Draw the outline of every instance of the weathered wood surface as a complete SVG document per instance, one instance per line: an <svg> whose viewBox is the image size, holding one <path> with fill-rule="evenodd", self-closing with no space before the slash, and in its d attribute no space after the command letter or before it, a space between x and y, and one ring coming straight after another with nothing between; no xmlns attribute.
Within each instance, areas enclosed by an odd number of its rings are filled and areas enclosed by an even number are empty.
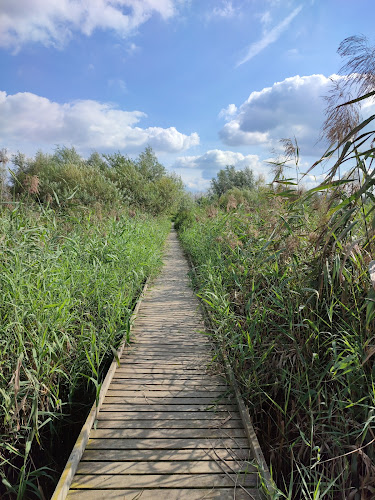
<svg viewBox="0 0 375 500"><path fill-rule="evenodd" d="M69 494L69 499L78 500L229 500L233 499L238 500L260 499L258 490L246 488L246 492L237 487L235 491L233 487L227 488L220 488L216 487L201 489L185 489L181 488L177 489L159 489L155 488L145 489L133 489L105 490L101 489L83 490L71 490Z"/></svg>
<svg viewBox="0 0 375 500"><path fill-rule="evenodd" d="M257 486L257 474L235 400L224 379L213 370L209 338L203 332L203 322L198 309L198 303L189 286L188 267L174 232L171 232L163 271L143 300L133 331L134 342L125 349L99 412L96 428L91 431L89 440L71 485L68 500L130 499L153 500L243 499L260 498Z"/></svg>

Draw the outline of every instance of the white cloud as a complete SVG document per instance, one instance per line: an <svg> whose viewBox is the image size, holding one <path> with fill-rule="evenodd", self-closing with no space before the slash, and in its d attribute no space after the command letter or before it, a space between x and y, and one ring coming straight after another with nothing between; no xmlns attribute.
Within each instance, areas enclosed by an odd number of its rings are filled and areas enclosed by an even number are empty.
<svg viewBox="0 0 375 500"><path fill-rule="evenodd" d="M299 76L297 75L276 83L259 91L252 92L249 97L238 109L237 113L233 116L228 118L226 123L219 134L224 143L231 146L250 145L257 144L275 148L281 138L291 138L296 137L301 149L302 154L313 155L323 151L323 144L318 144L321 150L317 151L317 143L321 127L324 120L324 103L322 96L327 95L330 85L330 79L322 75Z"/></svg>
<svg viewBox="0 0 375 500"><path fill-rule="evenodd" d="M175 127L166 128L156 127L141 128L136 124L147 115L140 111L125 111L117 108L111 104L88 100L82 100L61 104L28 92L9 95L0 91L0 135L3 145L9 148L20 149L26 144L32 144L36 149L57 144L72 144L81 150L98 149L102 150L125 149L130 152L139 150L150 144L156 151L173 152L179 152L199 144L199 137L197 133L186 135L177 131Z"/></svg>
<svg viewBox="0 0 375 500"><path fill-rule="evenodd" d="M291 22L299 13L302 9L302 5L293 10L291 14L288 16L276 26L270 30L265 32L262 38L258 41L250 45L247 50L246 54L243 58L239 60L236 66L238 67L251 59L262 51L271 44L278 40L281 35L287 28Z"/></svg>
<svg viewBox="0 0 375 500"><path fill-rule="evenodd" d="M32 42L39 42L46 46L61 47L73 36L74 32L81 32L89 37L96 29L111 30L124 37L132 33L153 15L158 14L165 20L175 15L175 0L36 0L5 0L1 0L0 13L0 46L17 51L22 45Z"/></svg>
<svg viewBox="0 0 375 500"><path fill-rule="evenodd" d="M220 4L216 6L212 9L206 12L205 17L206 21L211 22L209 21L222 20L226 20L241 16L242 13L240 8L238 6L234 6L232 0L222 0Z"/></svg>
<svg viewBox="0 0 375 500"><path fill-rule="evenodd" d="M219 113L219 118L224 118L227 120L231 117L235 115L237 111L237 108L235 104L229 104L227 107L227 108L222 109Z"/></svg>
<svg viewBox="0 0 375 500"><path fill-rule="evenodd" d="M188 190L195 192L203 192L209 189L210 185L210 180L202 178L202 172L198 170L194 170L187 168L182 168L178 167L173 170L178 175L180 175L184 183Z"/></svg>
<svg viewBox="0 0 375 500"><path fill-rule="evenodd" d="M218 171L224 168L228 165L234 165L237 169L241 169L247 166L251 168L255 174L264 173L265 169L265 165L260 160L257 155L244 155L240 153L231 151L216 150L210 150L201 155L193 156L179 156L172 167L174 170L187 172L196 171L201 173L200 178L203 180L208 180L215 176Z"/></svg>
<svg viewBox="0 0 375 500"><path fill-rule="evenodd" d="M303 187L308 190L318 186L320 184L325 180L326 176L325 174L319 174L315 175L311 174L309 174L302 177L300 182Z"/></svg>
<svg viewBox="0 0 375 500"><path fill-rule="evenodd" d="M226 18L230 18L235 16L237 11L238 10L233 7L232 1L226 0L222 2L221 6L216 6L213 10L209 15L210 18L217 17Z"/></svg>
<svg viewBox="0 0 375 500"><path fill-rule="evenodd" d="M265 28L269 26L272 20L271 12L269 11L264 11L263 13L258 15L259 18L263 27Z"/></svg>

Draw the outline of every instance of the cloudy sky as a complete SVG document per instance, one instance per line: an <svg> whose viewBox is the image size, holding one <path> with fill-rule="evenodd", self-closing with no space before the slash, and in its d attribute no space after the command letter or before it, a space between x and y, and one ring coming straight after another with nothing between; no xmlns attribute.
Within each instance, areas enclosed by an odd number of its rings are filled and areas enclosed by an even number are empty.
<svg viewBox="0 0 375 500"><path fill-rule="evenodd" d="M307 167L324 151L324 143L317 143L323 118L324 97L329 87L329 77L339 71L342 62L336 52L340 41L349 36L363 34L374 44L373 26L375 4L372 0L0 0L0 147L33 155L37 150L52 151L58 145L74 146L85 157L95 150L103 153L117 151L134 156L151 144L164 166L180 174L189 189L203 191L219 169L229 164L241 168L249 165L256 173L269 174L267 163L271 150L279 149L281 138L296 137L300 146L303 167Z"/></svg>

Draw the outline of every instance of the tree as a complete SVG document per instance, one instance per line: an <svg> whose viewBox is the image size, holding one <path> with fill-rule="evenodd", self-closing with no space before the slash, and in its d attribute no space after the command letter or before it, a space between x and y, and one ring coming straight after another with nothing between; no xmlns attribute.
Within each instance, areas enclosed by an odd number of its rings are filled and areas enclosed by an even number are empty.
<svg viewBox="0 0 375 500"><path fill-rule="evenodd" d="M166 173L165 167L159 162L155 154L150 146L147 146L144 152L140 153L136 161L136 165L139 171L144 178L149 181L155 181L163 177Z"/></svg>
<svg viewBox="0 0 375 500"><path fill-rule="evenodd" d="M236 170L234 165L228 165L223 169L218 172L217 177L211 180L211 192L215 195L220 196L230 189L234 188L251 190L254 189L254 175L252 170L248 166L241 170Z"/></svg>
<svg viewBox="0 0 375 500"><path fill-rule="evenodd" d="M54 153L52 157L53 161L59 165L63 165L72 164L79 165L84 163L83 159L77 152L74 147L69 148L65 146L57 146Z"/></svg>

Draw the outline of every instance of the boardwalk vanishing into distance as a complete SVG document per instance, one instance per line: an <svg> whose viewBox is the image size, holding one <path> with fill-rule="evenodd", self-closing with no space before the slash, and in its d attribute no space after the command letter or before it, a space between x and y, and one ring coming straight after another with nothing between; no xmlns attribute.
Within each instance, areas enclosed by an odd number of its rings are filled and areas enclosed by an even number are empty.
<svg viewBox="0 0 375 500"><path fill-rule="evenodd" d="M163 270L147 293L141 305L133 330L133 343L125 349L99 412L97 426L91 430L89 439L66 498L70 500L127 499L153 500L244 499L261 498L257 486L257 476L250 449L234 397L223 378L212 372L209 365L212 357L209 339L202 331L204 327L197 300L189 286L188 265L173 230L169 237Z"/></svg>

